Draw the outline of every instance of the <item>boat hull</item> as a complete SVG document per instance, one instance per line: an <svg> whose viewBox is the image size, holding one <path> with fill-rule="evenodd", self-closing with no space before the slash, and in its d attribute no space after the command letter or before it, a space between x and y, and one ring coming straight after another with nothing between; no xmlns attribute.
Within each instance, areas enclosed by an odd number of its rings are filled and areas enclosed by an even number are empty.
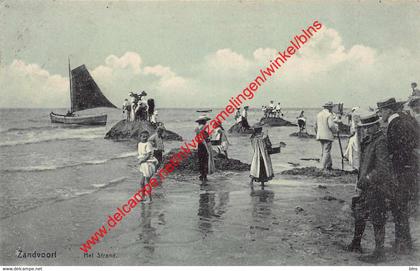
<svg viewBox="0 0 420 271"><path fill-rule="evenodd" d="M97 115L75 116L68 116L52 113L51 111L50 116L51 122L54 123L72 124L81 125L106 125L107 119L107 114Z"/></svg>

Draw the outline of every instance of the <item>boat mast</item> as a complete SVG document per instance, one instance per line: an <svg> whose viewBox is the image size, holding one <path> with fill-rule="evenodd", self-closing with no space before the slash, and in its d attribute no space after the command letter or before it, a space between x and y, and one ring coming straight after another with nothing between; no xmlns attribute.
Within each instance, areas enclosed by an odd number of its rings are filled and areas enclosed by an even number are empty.
<svg viewBox="0 0 420 271"><path fill-rule="evenodd" d="M75 112L74 111L73 104L73 94L72 83L71 70L70 63L70 59L68 56L68 61L69 77L69 81L70 95L71 113Z"/></svg>

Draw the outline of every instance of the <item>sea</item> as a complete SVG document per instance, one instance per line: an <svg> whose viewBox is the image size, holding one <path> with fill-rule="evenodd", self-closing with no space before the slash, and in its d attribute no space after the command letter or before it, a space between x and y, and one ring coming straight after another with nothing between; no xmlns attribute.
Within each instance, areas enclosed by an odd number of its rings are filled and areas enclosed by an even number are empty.
<svg viewBox="0 0 420 271"><path fill-rule="evenodd" d="M121 110L111 109L100 109L108 114L107 126L76 126L50 123L49 112L66 113L66 108L49 109L0 109L0 182L1 186L0 219L2 219L61 201L69 200L99 192L107 187L138 179L136 142L128 141L116 141L104 139L105 133L123 117ZM301 158L320 158L321 149L319 143L313 139L304 139L288 136L297 131L298 127L264 127L274 145L281 141L287 144L280 154L272 155L273 167L276 176L280 176L281 171L298 166L320 166L315 160L305 161ZM163 122L166 128L181 135L184 140L190 140L194 137L195 120L200 114L193 108L159 108L159 121ZM229 156L247 163L251 162L252 150L248 136L230 136ZM320 108L285 108L283 111L285 119L295 123L298 115L303 109L307 118L307 131L314 134L313 127L316 114ZM341 168L341 156L339 146L336 140L333 147L334 168ZM249 111L249 123L254 125L262 116L262 111L255 109ZM238 178L237 182L249 182L248 173L228 174L225 178ZM183 143L179 141L165 142L165 149L179 148ZM227 129L234 123L233 116L224 122L223 126ZM215 109L206 115L212 118L222 109ZM342 141L343 149L347 142Z"/></svg>

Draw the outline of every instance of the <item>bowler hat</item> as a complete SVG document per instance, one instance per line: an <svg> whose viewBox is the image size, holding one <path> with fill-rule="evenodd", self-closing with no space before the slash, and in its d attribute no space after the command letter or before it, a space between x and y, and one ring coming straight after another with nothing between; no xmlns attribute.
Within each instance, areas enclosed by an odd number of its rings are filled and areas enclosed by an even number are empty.
<svg viewBox="0 0 420 271"><path fill-rule="evenodd" d="M378 114L376 113L370 113L372 112L365 114L360 116L360 123L358 123L358 126L361 127L369 126L378 123L380 120L380 118Z"/></svg>
<svg viewBox="0 0 420 271"><path fill-rule="evenodd" d="M393 98L390 98L377 102L377 105L378 109L387 108L394 108L398 105L395 98L391 97Z"/></svg>

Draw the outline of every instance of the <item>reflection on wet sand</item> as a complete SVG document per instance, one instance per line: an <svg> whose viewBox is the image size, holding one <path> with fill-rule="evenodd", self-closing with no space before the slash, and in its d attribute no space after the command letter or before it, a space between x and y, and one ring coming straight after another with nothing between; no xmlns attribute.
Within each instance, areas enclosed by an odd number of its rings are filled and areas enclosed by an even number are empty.
<svg viewBox="0 0 420 271"><path fill-rule="evenodd" d="M251 241L255 241L256 238L265 231L269 231L272 224L273 217L272 216L272 210L274 199L275 194L273 191L262 188L261 190L254 190L253 186L251 186L251 192L250 194L251 198L252 210L251 215L252 213L252 219L251 224L249 230Z"/></svg>
<svg viewBox="0 0 420 271"><path fill-rule="evenodd" d="M145 203L141 204L140 226L140 232L137 239L141 242L143 252L142 255L144 258L144 263L148 263L154 254L155 250L155 246L158 241L158 235L156 229L152 224L152 218L154 217L153 210L153 203ZM165 223L163 212L158 218L160 222L159 224Z"/></svg>
<svg viewBox="0 0 420 271"><path fill-rule="evenodd" d="M198 227L203 239L207 238L207 235L213 232L212 228L214 223L219 223L223 220L223 216L227 211L228 204L229 200L229 192L223 191L223 187L214 184L202 183L200 186L199 204L198 215ZM219 189L219 191L214 191L215 189Z"/></svg>

